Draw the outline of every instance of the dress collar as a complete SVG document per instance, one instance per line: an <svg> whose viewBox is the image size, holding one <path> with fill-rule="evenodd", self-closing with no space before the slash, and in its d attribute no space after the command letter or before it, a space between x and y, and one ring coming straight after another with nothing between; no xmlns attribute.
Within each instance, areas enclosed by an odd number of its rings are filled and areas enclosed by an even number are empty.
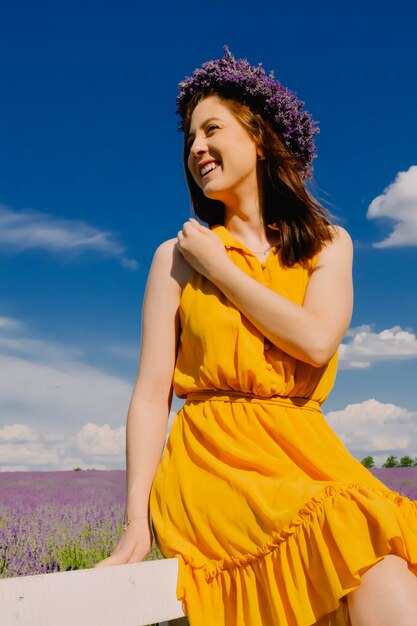
<svg viewBox="0 0 417 626"><path fill-rule="evenodd" d="M252 252L241 242L237 239L227 230L225 226L220 224L216 224L208 227L219 236L226 248L232 248L239 249L253 256L257 256ZM276 252L279 246L279 244L271 247L271 252Z"/></svg>

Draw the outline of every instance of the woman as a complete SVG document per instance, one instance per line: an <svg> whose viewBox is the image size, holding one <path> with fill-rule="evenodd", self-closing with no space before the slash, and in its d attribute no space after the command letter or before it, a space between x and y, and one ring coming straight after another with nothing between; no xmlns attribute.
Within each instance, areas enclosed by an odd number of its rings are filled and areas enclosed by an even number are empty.
<svg viewBox="0 0 417 626"><path fill-rule="evenodd" d="M156 539L163 554L180 560L177 593L192 626L325 626L417 625L417 504L386 488L350 454L323 418L320 408L335 381L338 347L350 323L352 308L352 242L346 230L331 223L330 214L309 196L304 181L310 176L317 128L296 97L262 69L234 59L227 47L225 57L205 64L180 84L177 110L181 117L186 175L195 212L208 226L190 218L175 238L163 243L156 251L148 279L143 312L143 335L139 371L130 406L127 427L127 469L128 483L125 531L112 555L99 566L141 561L151 547L150 511ZM187 401L174 419L166 450L162 454L173 389Z"/></svg>

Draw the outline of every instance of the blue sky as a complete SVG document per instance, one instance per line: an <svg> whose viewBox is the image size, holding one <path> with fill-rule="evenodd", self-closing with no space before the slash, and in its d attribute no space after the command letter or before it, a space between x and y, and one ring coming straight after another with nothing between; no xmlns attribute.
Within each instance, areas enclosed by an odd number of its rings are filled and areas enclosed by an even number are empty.
<svg viewBox="0 0 417 626"><path fill-rule="evenodd" d="M349 450L359 459L371 453L380 465L388 454L417 456L416 334L417 160L417 88L414 78L416 8L399 5L389 11L366 2L345 10L330 3L290 8L271 2L256 4L244 1L155 3L146 6L132 2L23 2L2 4L0 24L0 286L0 470L67 469L74 467L123 468L124 425L138 362L142 298L147 274L156 246L175 234L192 213L182 165L182 140L174 110L178 82L204 61L222 56L225 43L236 57L261 64L306 102L306 107L320 124L313 190L350 233L354 242L355 307L352 322L340 351L340 367L335 386L322 411ZM175 399L174 412L182 404Z"/></svg>

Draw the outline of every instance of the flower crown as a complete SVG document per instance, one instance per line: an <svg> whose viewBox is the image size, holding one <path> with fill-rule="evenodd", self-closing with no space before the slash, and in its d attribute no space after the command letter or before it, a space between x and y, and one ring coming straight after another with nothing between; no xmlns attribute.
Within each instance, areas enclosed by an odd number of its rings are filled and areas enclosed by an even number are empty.
<svg viewBox="0 0 417 626"><path fill-rule="evenodd" d="M195 69L191 77L187 77L179 83L179 93L176 99L177 105L176 112L180 117L179 130L184 132L183 119L187 105L196 92L207 92L214 87L223 96L248 104L253 112L257 113L270 122L286 145L299 160L303 166L304 177L311 178L313 159L317 156L313 137L319 133L318 123L313 121L310 114L303 110L304 102L300 101L295 94L275 79L273 70L267 77L261 63L256 67L250 65L246 59L235 60L227 45L224 45L225 57L203 63L201 68Z"/></svg>

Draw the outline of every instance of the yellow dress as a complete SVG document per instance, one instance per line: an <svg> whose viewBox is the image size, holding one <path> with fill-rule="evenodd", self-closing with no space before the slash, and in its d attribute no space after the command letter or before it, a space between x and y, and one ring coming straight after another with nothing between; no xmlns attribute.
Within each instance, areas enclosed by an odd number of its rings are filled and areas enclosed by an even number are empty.
<svg viewBox="0 0 417 626"><path fill-rule="evenodd" d="M294 358L270 343L207 278L194 271L183 291L180 304L181 335L173 381L175 393L187 400L174 418L167 444L153 481L150 496L150 512L157 543L164 557L178 557L177 595L192 626L350 626L346 595L360 585L361 574L389 553L401 556L417 576L417 503L390 490L353 457L322 416L320 407L334 384L337 367L337 352L324 367L315 368ZM232 261L250 276L301 306L318 254L305 264L287 268L281 266L279 249L274 248L264 264L220 224L211 228L221 238Z"/></svg>

